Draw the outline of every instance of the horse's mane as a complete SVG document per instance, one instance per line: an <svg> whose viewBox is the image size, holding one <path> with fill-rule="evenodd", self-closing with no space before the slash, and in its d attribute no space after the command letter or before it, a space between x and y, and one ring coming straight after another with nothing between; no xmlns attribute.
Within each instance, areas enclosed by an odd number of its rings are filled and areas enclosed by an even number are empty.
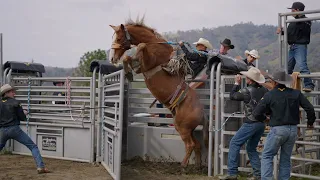
<svg viewBox="0 0 320 180"><path fill-rule="evenodd" d="M125 24L127 27L128 25L141 27L145 28L149 30L155 34L157 38L160 38L165 39L162 35L157 32L156 29L150 27L146 25L145 24L144 22L145 16L144 14L143 16L140 20L138 15L136 21L132 20L130 16L126 21Z"/></svg>

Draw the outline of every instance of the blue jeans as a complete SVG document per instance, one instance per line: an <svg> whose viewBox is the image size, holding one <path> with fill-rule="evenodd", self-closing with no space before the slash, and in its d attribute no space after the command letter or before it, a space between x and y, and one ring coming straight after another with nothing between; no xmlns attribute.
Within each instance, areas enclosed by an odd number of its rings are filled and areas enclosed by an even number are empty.
<svg viewBox="0 0 320 180"><path fill-rule="evenodd" d="M286 125L284 126L278 126L272 127L268 135L264 146L264 150L262 156L262 162L261 166L262 166L261 172L262 176L262 180L273 180L273 159L278 152L281 147L280 161L279 164L279 175L278 179L285 180L289 180L291 171L291 157L294 145L296 140L297 134L297 125Z"/></svg>
<svg viewBox="0 0 320 180"><path fill-rule="evenodd" d="M233 137L230 142L229 148L228 161L228 175L237 175L238 173L238 167L239 163L240 151L241 146L245 144L247 142L246 148L253 170L253 174L257 177L261 176L261 165L258 152L257 153L256 148L265 129L265 124L261 122L257 122L253 123L244 123L241 127Z"/></svg>
<svg viewBox="0 0 320 180"><path fill-rule="evenodd" d="M16 126L2 127L0 127L0 151L3 149L8 139L13 139L24 145L28 148L29 148L36 163L38 169L39 168L44 168L44 164L38 148L37 146L25 132L17 125Z"/></svg>
<svg viewBox="0 0 320 180"><path fill-rule="evenodd" d="M307 45L297 44L295 44L290 46L288 62L288 74L292 74L296 63L297 63L301 74L310 74L310 71L307 65ZM309 78L304 78L304 86L307 88L314 88L314 84L313 84L311 79Z"/></svg>

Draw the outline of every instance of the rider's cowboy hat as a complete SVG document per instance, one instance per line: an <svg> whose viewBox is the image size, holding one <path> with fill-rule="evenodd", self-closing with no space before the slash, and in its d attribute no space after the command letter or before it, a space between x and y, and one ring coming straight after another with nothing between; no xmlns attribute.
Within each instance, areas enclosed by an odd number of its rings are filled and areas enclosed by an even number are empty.
<svg viewBox="0 0 320 180"><path fill-rule="evenodd" d="M230 49L234 49L234 45L231 44L231 40L226 38L227 39L225 39L221 42L219 43L222 45L226 47L229 47Z"/></svg>
<svg viewBox="0 0 320 180"><path fill-rule="evenodd" d="M267 75L270 79L280 84L284 84L283 85L287 84L291 84L293 80L291 76L287 74L286 73L283 69L277 69L271 74L273 75Z"/></svg>
<svg viewBox="0 0 320 180"><path fill-rule="evenodd" d="M247 71L241 71L240 73L244 75L254 81L258 83L265 83L265 77L261 74L260 70L254 67L252 67Z"/></svg>
<svg viewBox="0 0 320 180"><path fill-rule="evenodd" d="M256 59L259 59L260 58L259 54L257 50L254 49L250 51L246 50L245 53L246 57L247 56L249 55Z"/></svg>
<svg viewBox="0 0 320 180"><path fill-rule="evenodd" d="M195 45L200 44L201 44L205 46L209 49L213 49L213 47L210 42L206 39L202 38L201 37L198 41L193 43L193 44L197 44Z"/></svg>
<svg viewBox="0 0 320 180"><path fill-rule="evenodd" d="M10 90L15 90L17 89L8 84L6 84L4 85L0 88L0 94L1 96L5 94L7 92L12 91Z"/></svg>

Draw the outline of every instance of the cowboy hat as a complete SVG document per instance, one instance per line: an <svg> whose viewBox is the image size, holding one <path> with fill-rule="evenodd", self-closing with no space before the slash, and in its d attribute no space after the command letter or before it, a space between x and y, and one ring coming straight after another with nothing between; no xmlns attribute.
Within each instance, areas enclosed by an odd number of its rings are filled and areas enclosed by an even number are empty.
<svg viewBox="0 0 320 180"><path fill-rule="evenodd" d="M61 83L64 84L64 82L62 81L56 81L52 83L54 84L52 85L56 86L57 83Z"/></svg>
<svg viewBox="0 0 320 180"><path fill-rule="evenodd" d="M293 80L291 76L287 74L286 73L284 70L280 69L276 69L272 74L273 75L268 75L269 78L274 81L280 84L284 84L283 85L287 84L291 84Z"/></svg>
<svg viewBox="0 0 320 180"><path fill-rule="evenodd" d="M227 39L225 39L221 42L220 43L221 45L231 48L229 49L234 49L234 45L231 44L231 40L226 38Z"/></svg>
<svg viewBox="0 0 320 180"><path fill-rule="evenodd" d="M0 92L1 96L8 92L12 90L16 90L17 89L8 84L6 84L4 85L0 88Z"/></svg>
<svg viewBox="0 0 320 180"><path fill-rule="evenodd" d="M249 55L256 59L259 59L260 58L259 54L257 50L254 49L250 51L246 50L245 53L246 57L247 56Z"/></svg>
<svg viewBox="0 0 320 180"><path fill-rule="evenodd" d="M195 45L200 44L201 44L208 48L209 49L213 49L213 47L210 42L206 39L202 38L201 37L198 41L193 43L193 44L197 44Z"/></svg>
<svg viewBox="0 0 320 180"><path fill-rule="evenodd" d="M241 71L240 73L244 75L254 81L258 83L265 83L265 77L261 74L260 70L254 67L252 67L247 71Z"/></svg>

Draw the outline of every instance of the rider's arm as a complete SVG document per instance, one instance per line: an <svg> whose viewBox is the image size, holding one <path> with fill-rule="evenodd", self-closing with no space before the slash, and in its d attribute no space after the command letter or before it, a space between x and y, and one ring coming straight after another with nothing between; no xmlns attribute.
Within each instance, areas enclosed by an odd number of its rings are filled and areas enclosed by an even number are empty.
<svg viewBox="0 0 320 180"><path fill-rule="evenodd" d="M187 59L190 61L198 61L200 58L200 54L194 52L190 52L185 46L184 43L181 47L181 48L185 54Z"/></svg>

